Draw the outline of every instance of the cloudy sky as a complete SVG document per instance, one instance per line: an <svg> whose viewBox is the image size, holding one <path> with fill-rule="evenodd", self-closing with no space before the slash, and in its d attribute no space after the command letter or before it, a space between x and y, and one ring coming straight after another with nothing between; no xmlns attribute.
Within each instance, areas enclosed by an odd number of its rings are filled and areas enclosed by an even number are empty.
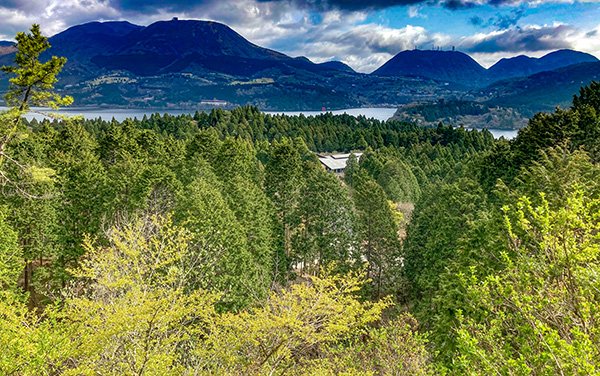
<svg viewBox="0 0 600 376"><path fill-rule="evenodd" d="M371 72L397 53L406 49L454 48L468 53L485 66L489 66L501 58L523 54L539 56L556 49L571 48L591 53L600 58L600 0L374 0L183 0L179 1L163 0L0 0L0 40L11 40L16 32L26 30L33 23L40 23L46 35L53 35L71 26L95 20L126 20L141 25L174 17L212 20L225 23L254 43L280 51L293 56L306 56L314 61L341 60L360 72Z"/></svg>

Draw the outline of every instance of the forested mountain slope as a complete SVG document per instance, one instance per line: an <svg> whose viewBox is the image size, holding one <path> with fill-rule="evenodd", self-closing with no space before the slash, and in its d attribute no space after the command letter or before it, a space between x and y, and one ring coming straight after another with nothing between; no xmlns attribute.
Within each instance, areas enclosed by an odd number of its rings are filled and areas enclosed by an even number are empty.
<svg viewBox="0 0 600 376"><path fill-rule="evenodd" d="M519 78L498 82L480 91L480 93L488 98L487 103L493 106L505 106L517 109L530 116L540 111L551 111L557 106L568 107L572 100L573 96L581 86L589 85L593 81L600 79L600 63L585 63L571 66L552 71L538 73L524 78Z"/></svg>

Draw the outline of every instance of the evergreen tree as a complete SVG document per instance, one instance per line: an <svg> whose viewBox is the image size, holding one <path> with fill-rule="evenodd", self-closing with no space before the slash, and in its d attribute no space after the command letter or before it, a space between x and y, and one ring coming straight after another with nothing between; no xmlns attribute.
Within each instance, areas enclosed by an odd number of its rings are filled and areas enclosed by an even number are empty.
<svg viewBox="0 0 600 376"><path fill-rule="evenodd" d="M231 309L242 307L252 301L256 284L258 261L253 258L248 248L247 241L244 230L227 204L220 192L220 187L214 175L208 172L205 176L196 178L193 182L185 187L180 195L175 210L177 223L190 231L192 244L191 249L194 255L190 272L193 277L192 288L201 288L216 292L223 292L221 302L223 307Z"/></svg>
<svg viewBox="0 0 600 376"><path fill-rule="evenodd" d="M53 56L49 61L43 63L39 60L42 53L50 47L48 39L41 34L39 25L33 24L29 33L20 32L16 35L17 47L14 66L3 66L0 70L12 76L9 80L9 89L4 97L6 103L10 110L0 115L0 183L5 184L10 184L18 186L18 182L8 178L5 173L4 163L8 161L15 165L33 178L45 179L49 176L52 172L33 166L25 166L10 157L8 148L12 141L25 131L20 117L32 106L58 108L72 103L72 97L62 97L52 91L54 85L57 81L56 77L66 63L66 59Z"/></svg>
<svg viewBox="0 0 600 376"><path fill-rule="evenodd" d="M358 228L357 236L360 246L361 254L368 263L368 276L374 280L373 296L379 297L388 292L386 285L398 271L402 261L400 255L400 244L397 224L394 215L383 190L373 179L364 173L356 178L352 193L353 201L356 209Z"/></svg>
<svg viewBox="0 0 600 376"><path fill-rule="evenodd" d="M352 251L357 247L353 238L355 234L355 222L352 204L347 190L342 185L338 178L324 170L320 165L316 163L308 163L305 169L306 181L300 193L300 200L298 210L300 221L299 229L294 238L294 261L301 266L302 272L315 275L319 273L321 269L331 263L336 263L340 269L348 269L354 262Z"/></svg>
<svg viewBox="0 0 600 376"><path fill-rule="evenodd" d="M290 265L292 250L292 238L296 223L296 213L302 181L302 166L300 153L292 142L288 139L284 139L280 142L274 142L270 149L265 171L265 189L275 207L277 230L277 236L282 252L275 254L274 264L276 276L286 278Z"/></svg>

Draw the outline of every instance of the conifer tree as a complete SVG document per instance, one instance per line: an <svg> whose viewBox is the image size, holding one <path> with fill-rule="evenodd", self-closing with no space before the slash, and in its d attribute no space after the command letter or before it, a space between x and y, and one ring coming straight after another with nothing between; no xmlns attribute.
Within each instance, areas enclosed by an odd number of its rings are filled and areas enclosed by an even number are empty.
<svg viewBox="0 0 600 376"><path fill-rule="evenodd" d="M23 125L20 117L33 106L56 108L71 104L73 99L67 96L63 97L52 91L54 85L57 81L57 76L64 66L66 59L54 56L48 61L43 63L39 61L41 53L48 49L50 45L47 38L42 35L39 25L33 24L29 33L20 32L16 35L17 45L17 51L15 57L15 66L3 66L1 70L11 76L9 80L9 89L4 98L10 110L0 115L0 183L17 185L17 182L6 176L4 164L7 160L16 165L33 177L41 179L47 178L52 172L33 166L24 166L10 156L8 148L12 141L23 132Z"/></svg>

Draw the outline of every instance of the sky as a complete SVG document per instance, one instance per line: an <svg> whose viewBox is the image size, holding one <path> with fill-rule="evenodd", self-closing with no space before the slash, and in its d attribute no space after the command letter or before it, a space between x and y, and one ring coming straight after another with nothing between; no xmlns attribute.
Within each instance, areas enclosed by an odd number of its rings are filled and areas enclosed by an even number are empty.
<svg viewBox="0 0 600 376"><path fill-rule="evenodd" d="M139 25L147 25L153 22L172 18L213 20L226 24L255 44L274 49L292 56L305 56L316 62L339 60L359 71L368 73L376 69L400 51L408 49L455 49L467 53L485 67L489 67L500 59L523 54L538 57L557 49L569 48L590 53L600 58L600 0L374 0L191 0L179 1L167 0L0 0L0 40L12 40L17 31L26 31L32 23L40 24L44 33L51 36L77 24L93 21L126 20Z"/></svg>

